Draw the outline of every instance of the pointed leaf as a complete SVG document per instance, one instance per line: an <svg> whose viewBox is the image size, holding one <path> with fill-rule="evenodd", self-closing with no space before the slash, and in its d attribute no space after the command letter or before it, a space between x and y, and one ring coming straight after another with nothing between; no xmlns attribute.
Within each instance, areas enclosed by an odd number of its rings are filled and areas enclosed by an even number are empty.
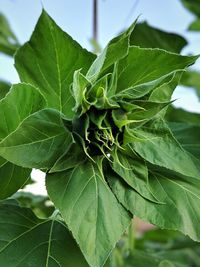
<svg viewBox="0 0 200 267"><path fill-rule="evenodd" d="M130 148L134 151L138 153L142 158L151 163L174 171L180 173L184 175L196 177L200 179L200 162L187 153L174 137L167 126L163 122L158 120L159 121L152 123L154 124L147 125L143 128L133 130L133 135L138 138L139 141L137 141L130 143Z"/></svg>
<svg viewBox="0 0 200 267"><path fill-rule="evenodd" d="M63 155L58 159L50 170L49 173L60 172L74 168L79 164L84 162L86 158L86 156L81 148L81 147L76 143L72 145L67 153Z"/></svg>
<svg viewBox="0 0 200 267"><path fill-rule="evenodd" d="M161 228L178 230L188 235L193 239L200 242L200 232L199 228L200 214L200 199L199 194L200 180L190 177L183 176L164 170L160 171L151 171L151 175L149 177L149 183L156 197L166 204L158 204L148 201L141 197L138 193L127 186L118 178L116 176L110 175L109 182L119 201L130 211L142 219L158 226Z"/></svg>
<svg viewBox="0 0 200 267"><path fill-rule="evenodd" d="M126 212L119 204L107 185L102 173L102 172L96 164L91 161L86 161L86 162L79 164L73 169L61 173L49 174L47 175L46 180L47 188L49 196L61 213L70 230L71 230L85 257L91 267L102 267L117 242L129 224L130 222L130 217ZM98 163L97 158L96 161Z"/></svg>
<svg viewBox="0 0 200 267"><path fill-rule="evenodd" d="M129 43L130 35L135 27L136 21L128 28L128 29L121 34L110 41L106 47L93 63L87 73L87 78L93 82L96 81L99 76L107 69L119 60L123 58L127 55L129 48Z"/></svg>
<svg viewBox="0 0 200 267"><path fill-rule="evenodd" d="M159 88L163 85L168 85L172 80L175 75L173 71L172 73L165 75L155 80L139 85L134 86L118 92L114 97L114 99L119 99L123 98L128 99L138 99L143 97L154 91L155 89Z"/></svg>
<svg viewBox="0 0 200 267"><path fill-rule="evenodd" d="M198 56L183 56L158 49L154 49L142 48L131 46L128 55L124 59L120 60L119 64L118 73L118 93L125 89L150 82L151 82L161 77L171 73L175 71L179 71L194 63Z"/></svg>
<svg viewBox="0 0 200 267"><path fill-rule="evenodd" d="M135 190L143 197L151 201L155 202L157 201L153 195L150 188L149 189L148 180L148 170L146 164L145 166L145 162L136 158L132 158L127 155L126 154L119 151L117 154L112 154L113 158L113 162L111 165L112 169L130 186Z"/></svg>
<svg viewBox="0 0 200 267"><path fill-rule="evenodd" d="M15 57L15 65L18 71L21 80L34 85L43 93L47 100L48 107L57 109L66 115L66 117L70 119L74 116L74 112L72 110L75 104L70 88L75 70L82 69L83 75L87 70L95 58L95 56L84 49L67 34L61 30L45 11L43 11L37 24L30 41L20 48Z"/></svg>

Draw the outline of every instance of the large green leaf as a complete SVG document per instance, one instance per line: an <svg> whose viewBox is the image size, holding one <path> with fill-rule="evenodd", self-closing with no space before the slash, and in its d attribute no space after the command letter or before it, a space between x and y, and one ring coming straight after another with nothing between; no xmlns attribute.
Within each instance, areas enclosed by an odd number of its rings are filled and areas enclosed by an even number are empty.
<svg viewBox="0 0 200 267"><path fill-rule="evenodd" d="M158 48L166 50L171 52L178 53L181 51L184 46L186 46L187 42L182 36L172 33L165 32L151 26L146 22L142 22L144 23L137 24L132 34L131 33L130 44L132 45L139 46L145 48Z"/></svg>
<svg viewBox="0 0 200 267"><path fill-rule="evenodd" d="M7 162L2 166L0 168L0 199L4 199L10 196L15 193L19 189L23 187L23 186L29 178L31 170L29 169L22 168L12 164L13 163Z"/></svg>
<svg viewBox="0 0 200 267"><path fill-rule="evenodd" d="M18 84L13 86L8 94L0 102L0 114L1 118L0 125L0 155L7 160L13 163L24 167L33 168L50 168L60 155L66 151L69 145L71 145L72 139L71 135L64 126L60 113L58 111L50 109L43 109L46 105L44 98L36 88L27 84Z"/></svg>
<svg viewBox="0 0 200 267"><path fill-rule="evenodd" d="M121 99L139 99L146 96L150 93L155 91L157 89L161 91L163 95L163 91L166 91L167 94L168 90L163 88L163 86L167 86L171 84L171 83L174 79L175 73L169 73L153 81L142 84L137 85L133 87L130 87L124 90L118 92L114 97L114 98ZM157 100L160 101L161 99Z"/></svg>
<svg viewBox="0 0 200 267"><path fill-rule="evenodd" d="M199 228L200 216L200 201L199 192L200 180L195 178L178 175L175 173L164 170L151 170L149 177L149 184L156 197L164 203L162 204L156 204L141 197L137 192L133 190L112 173L108 174L110 186L120 202L130 211L142 219L158 226L161 228L178 230L190 236L192 239L200 241L200 232Z"/></svg>
<svg viewBox="0 0 200 267"><path fill-rule="evenodd" d="M14 131L8 136L0 143L0 155L6 159L16 164L24 167L33 168L42 168L47 169L51 168L57 159L68 150L71 145L73 141L72 135L65 127L63 121L59 112L53 109L44 109L32 114L25 119L19 124L18 128Z"/></svg>
<svg viewBox="0 0 200 267"><path fill-rule="evenodd" d="M21 208L15 204L1 203L0 206L0 234L1 238L0 243L0 266L15 267L17 266L24 267L30 266L35 267L68 267L66 266L75 267L87 267L88 265L81 254L80 251L63 222L58 221L54 218L46 220L42 220L37 218L30 209L25 208Z"/></svg>
<svg viewBox="0 0 200 267"><path fill-rule="evenodd" d="M117 201L106 182L101 169L99 159L96 159L97 165L90 160L76 165L76 167L61 173L48 174L46 178L47 191L51 199L60 211L64 219L80 247L88 263L93 267L99 267L103 265L122 234L130 223L130 217Z"/></svg>
<svg viewBox="0 0 200 267"><path fill-rule="evenodd" d="M5 90L1 91L1 95L4 99L0 101L0 114L1 118L0 125L0 140L6 138L11 132L16 130L20 121L24 119L27 114L37 111L41 107L45 106L45 101L39 92L33 87L29 85L23 84L14 85L11 90L8 94L10 86L5 83ZM16 166L5 159L1 157L0 160L0 189L1 187L0 195L0 199L2 199L10 196L17 191L25 184L29 177L31 171L30 169L26 169ZM23 101L23 106L19 101ZM32 101L37 102L33 104Z"/></svg>
<svg viewBox="0 0 200 267"><path fill-rule="evenodd" d="M16 51L19 47L19 43L15 35L12 31L8 22L6 18L3 14L0 14L0 52L4 53L10 56L13 56Z"/></svg>
<svg viewBox="0 0 200 267"><path fill-rule="evenodd" d="M199 56L193 56L189 57L187 56L183 56L165 51L160 49L141 48L132 46L131 45L128 55L123 59L119 62L118 75L118 93L125 89L129 88L133 88L136 86L154 81L161 78L161 77L174 72L184 69L189 65L193 64L198 57Z"/></svg>
<svg viewBox="0 0 200 267"><path fill-rule="evenodd" d="M130 36L135 27L136 21L129 27L129 28L118 36L111 40L106 47L93 63L87 73L87 78L93 82L103 73L103 72L114 64L119 60L123 58L128 54L129 48Z"/></svg>
<svg viewBox="0 0 200 267"><path fill-rule="evenodd" d="M133 139L135 136L135 141L131 142L129 145L131 149L139 154L143 158L147 161L153 164L169 169L187 176L191 176L196 177L200 180L200 162L187 153L174 137L167 126L162 122L162 121L158 120L149 125L146 125L139 129L135 129L132 131L133 135Z"/></svg>
<svg viewBox="0 0 200 267"><path fill-rule="evenodd" d="M75 104L71 91L70 86L73 80L74 71L81 69L84 75L95 58L95 56L84 49L67 34L61 30L45 11L43 11L37 24L30 41L20 48L15 57L15 65L18 71L21 81L27 82L34 85L39 88L46 98L47 99L48 107L57 109L66 115L67 118L71 119L74 115L73 108Z"/></svg>

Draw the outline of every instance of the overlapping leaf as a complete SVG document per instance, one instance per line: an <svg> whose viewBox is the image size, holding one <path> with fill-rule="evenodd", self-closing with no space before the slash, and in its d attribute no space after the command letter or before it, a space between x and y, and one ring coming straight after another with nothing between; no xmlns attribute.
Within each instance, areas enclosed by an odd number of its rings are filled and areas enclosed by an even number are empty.
<svg viewBox="0 0 200 267"><path fill-rule="evenodd" d="M149 184L154 194L159 200L163 202L162 204L156 204L142 198L137 192L133 190L114 175L112 173L108 174L111 187L120 202L130 211L137 216L144 220L154 224L162 228L182 231L183 233L188 235L195 240L200 241L200 232L198 227L200 219L199 215L200 213L199 209L200 205L199 190L200 180L195 178L178 175L173 172L171 172L164 170L151 170L149 177Z"/></svg>
<svg viewBox="0 0 200 267"><path fill-rule="evenodd" d="M122 208L115 198L106 182L101 169L99 160L95 159L97 164L88 161L79 164L74 168L65 171L61 173L49 174L46 180L48 193L51 199L59 209L70 230L71 230L83 253L90 266L98 267L103 265L117 242L130 223L130 217L126 211Z"/></svg>
<svg viewBox="0 0 200 267"><path fill-rule="evenodd" d="M71 144L72 139L71 135L64 126L60 113L58 111L50 109L42 109L47 105L43 97L37 89L30 85L24 84L18 84L13 87L10 92L0 103L0 113L2 119L0 123L0 155L4 157L5 159L23 167L34 168L50 168L59 156L66 151Z"/></svg>
<svg viewBox="0 0 200 267"><path fill-rule="evenodd" d="M131 138L125 142L130 142L129 147L147 161L153 164L169 169L187 176L192 176L198 178L200 181L200 166L199 161L187 153L174 137L166 125L161 121L159 120L149 125L146 125L140 129L135 129L132 131L133 139L135 136L135 141L131 142Z"/></svg>
<svg viewBox="0 0 200 267"><path fill-rule="evenodd" d="M0 143L0 153L3 157L12 162L23 167L48 169L52 167L56 160L69 149L73 141L71 133L65 128L61 117L59 112L55 110L51 109L44 109L31 115L24 120L17 129L17 130L13 132Z"/></svg>
<svg viewBox="0 0 200 267"><path fill-rule="evenodd" d="M97 80L97 79L103 72L114 64L121 59L125 57L128 53L129 52L130 36L135 27L136 21L128 28L128 29L121 34L110 41L106 47L93 63L87 73L87 78L93 82Z"/></svg>
<svg viewBox="0 0 200 267"><path fill-rule="evenodd" d="M127 88L133 88L139 85L147 83L158 79L163 76L185 68L189 65L194 63L198 56L191 57L185 56L181 56L177 54L170 53L163 50L157 49L148 49L131 46L128 55L123 59L119 62L118 77L118 87L117 91L120 92Z"/></svg>

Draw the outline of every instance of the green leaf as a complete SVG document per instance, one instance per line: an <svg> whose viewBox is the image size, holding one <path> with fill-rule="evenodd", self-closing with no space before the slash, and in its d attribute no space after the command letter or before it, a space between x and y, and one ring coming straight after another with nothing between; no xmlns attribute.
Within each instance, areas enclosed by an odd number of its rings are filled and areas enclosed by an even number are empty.
<svg viewBox="0 0 200 267"><path fill-rule="evenodd" d="M115 198L106 182L101 169L99 158L95 159L97 165L91 161L87 161L79 164L74 168L61 173L48 174L46 178L47 191L51 199L55 205L60 211L66 223L74 236L90 266L95 267L103 266L115 245L130 223L130 218L126 211L122 208Z"/></svg>
<svg viewBox="0 0 200 267"><path fill-rule="evenodd" d="M128 88L124 90L118 92L114 97L114 99L119 99L123 98L128 99L138 99L143 97L150 93L155 91L155 89L163 87L161 86L163 85L167 85L171 83L175 74L174 73L170 73L150 82L145 83L143 84Z"/></svg>
<svg viewBox="0 0 200 267"><path fill-rule="evenodd" d="M73 91L73 95L75 99L76 104L74 108L74 111L78 112L79 111L78 109L82 110L80 112L81 114L86 112L89 109L90 105L86 98L87 86L91 85L90 84L89 80L82 74L81 74L80 70L78 70L74 72L73 83L72 87Z"/></svg>
<svg viewBox="0 0 200 267"><path fill-rule="evenodd" d="M146 165L145 162L136 158L132 158L124 153L119 151L115 153L112 153L113 158L113 162L111 165L112 169L130 186L135 190L143 197L151 201L156 202L158 201L156 199L153 195L148 185L148 170Z"/></svg>
<svg viewBox="0 0 200 267"><path fill-rule="evenodd" d="M133 151L138 153L142 158L151 163L174 171L187 176L191 176L196 177L200 180L200 162L188 154L178 142L174 137L167 126L161 121L157 119L157 121L149 125L144 126L139 129L134 129L132 132L134 137L136 137L134 142L130 143L130 147Z"/></svg>
<svg viewBox="0 0 200 267"><path fill-rule="evenodd" d="M25 169L12 164L13 163L7 162L2 166L0 168L0 189L1 187L0 194L0 199L4 199L11 196L12 195L19 189L23 187L23 186L29 178L31 170L29 169Z"/></svg>
<svg viewBox="0 0 200 267"><path fill-rule="evenodd" d="M87 73L87 77L90 81L95 82L100 75L107 69L117 62L119 60L123 58L128 54L129 48L129 42L130 36L135 27L136 21L129 27L129 28L118 36L111 40L106 47L93 63Z"/></svg>
<svg viewBox="0 0 200 267"><path fill-rule="evenodd" d="M118 87L117 91L120 92L125 89L135 87L135 86L148 83L158 79L168 74L171 74L176 71L179 71L194 63L198 56L193 56L189 57L187 56L183 56L158 49L154 49L142 48L131 46L128 55L124 59L120 60L119 64L118 73Z"/></svg>
<svg viewBox="0 0 200 267"><path fill-rule="evenodd" d="M38 90L34 87L28 84L17 84L13 85L6 97L0 101L0 141L6 137L16 130L20 124L25 118L43 108L47 105L43 97Z"/></svg>
<svg viewBox="0 0 200 267"><path fill-rule="evenodd" d="M131 33L130 44L132 45L139 46L143 48L158 48L166 50L172 52L176 53L180 53L183 47L187 45L187 41L181 36L177 34L165 32L151 26L146 22L142 22L144 23L137 24L132 34Z"/></svg>
<svg viewBox="0 0 200 267"><path fill-rule="evenodd" d="M10 56L13 56L16 51L19 47L20 46L18 41L15 35L12 31L8 22L6 18L3 14L0 14L0 52L4 53Z"/></svg>
<svg viewBox="0 0 200 267"><path fill-rule="evenodd" d="M95 56L84 49L67 34L60 29L53 20L49 17L47 13L43 10L30 41L20 48L15 57L15 64L21 80L22 81L35 85L43 94L47 98L48 107L56 109L65 114L68 119L72 119L74 115L74 111L72 110L75 104L71 91L70 86L73 80L74 71L81 69L84 75L95 58Z"/></svg>
<svg viewBox="0 0 200 267"><path fill-rule="evenodd" d="M197 126L189 125L185 123L170 123L168 124L175 137L184 149L188 151L200 160L200 126Z"/></svg>
<svg viewBox="0 0 200 267"><path fill-rule="evenodd" d="M67 153L63 155L58 159L50 170L49 173L60 172L74 168L79 164L82 162L84 162L86 158L86 156L82 149L81 149L77 143L74 144L73 143L68 152Z"/></svg>
<svg viewBox="0 0 200 267"><path fill-rule="evenodd" d="M11 85L8 83L0 80L0 100L5 97L5 95L9 92Z"/></svg>
<svg viewBox="0 0 200 267"><path fill-rule="evenodd" d="M170 104L170 102L162 102L164 103L150 101L146 100L140 100L132 102L135 106L133 110L126 112L125 111L121 109L117 109L112 111L112 116L115 123L120 129L124 126L130 124L131 128L140 126L140 125L144 124L155 117L159 112Z"/></svg>
<svg viewBox="0 0 200 267"><path fill-rule="evenodd" d="M173 93L175 89L179 83L183 73L185 72L181 71L180 72L176 72L173 76L173 78L167 83L165 83L158 87L153 90L150 95L149 100L153 101L157 101L162 102L170 101Z"/></svg>
<svg viewBox="0 0 200 267"><path fill-rule="evenodd" d="M1 238L0 245L0 266L14 267L17 266L24 267L28 266L37 267L41 266L52 267L64 267L68 266L73 267L87 267L87 264L80 252L80 251L63 222L58 221L54 219L42 220L37 218L30 209L25 208L21 208L15 204L0 203L0 234Z"/></svg>
<svg viewBox="0 0 200 267"><path fill-rule="evenodd" d="M58 111L51 109L43 109L29 116L20 123L17 129L4 139L0 144L0 155L9 161L21 166L31 168L40 168L47 169L51 168L57 159L68 150L71 145L73 141L72 135L65 127L62 120L61 115Z"/></svg>
<svg viewBox="0 0 200 267"><path fill-rule="evenodd" d="M30 168L35 167L50 167L60 155L59 153L63 153L68 146L67 144L72 140L70 135L65 128L62 122L61 116L57 111L47 110L38 111L45 107L46 103L43 97L37 89L30 85L24 84L19 84L13 86L5 98L0 101L0 114L1 118L0 125L0 153L2 157L11 162L21 166ZM56 150L60 147L62 147L61 151Z"/></svg>
<svg viewBox="0 0 200 267"><path fill-rule="evenodd" d="M155 196L165 204L156 204L142 198L139 194L124 183L112 173L108 173L109 184L119 201L130 211L142 219L158 226L167 229L178 230L188 235L193 239L200 242L199 219L200 221L200 201L199 192L200 180L190 177L182 176L175 173L164 170L151 170L149 177L149 184Z"/></svg>
<svg viewBox="0 0 200 267"><path fill-rule="evenodd" d="M146 267L184 267L195 266L197 267L195 260L192 259L191 251L186 249L181 249L183 250L171 251L166 251L160 252L162 253L156 252L152 253L151 251L133 250L131 254L125 260L125 267L139 266Z"/></svg>
<svg viewBox="0 0 200 267"><path fill-rule="evenodd" d="M110 78L112 83L112 76L109 72L108 74L104 76L95 83L94 84L88 92L87 94L88 102L92 103L90 104L92 105L98 109L104 109L102 110L109 109L113 109L119 107L119 105L114 101L110 98L108 97L109 83L108 81ZM111 89L112 91L112 88Z"/></svg>

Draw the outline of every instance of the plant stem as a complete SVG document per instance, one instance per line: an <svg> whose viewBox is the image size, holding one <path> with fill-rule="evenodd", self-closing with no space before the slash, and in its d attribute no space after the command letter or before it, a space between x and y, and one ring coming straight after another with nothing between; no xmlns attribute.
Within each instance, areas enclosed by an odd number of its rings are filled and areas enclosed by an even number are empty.
<svg viewBox="0 0 200 267"><path fill-rule="evenodd" d="M93 39L97 44L98 42L98 0L93 0Z"/></svg>

